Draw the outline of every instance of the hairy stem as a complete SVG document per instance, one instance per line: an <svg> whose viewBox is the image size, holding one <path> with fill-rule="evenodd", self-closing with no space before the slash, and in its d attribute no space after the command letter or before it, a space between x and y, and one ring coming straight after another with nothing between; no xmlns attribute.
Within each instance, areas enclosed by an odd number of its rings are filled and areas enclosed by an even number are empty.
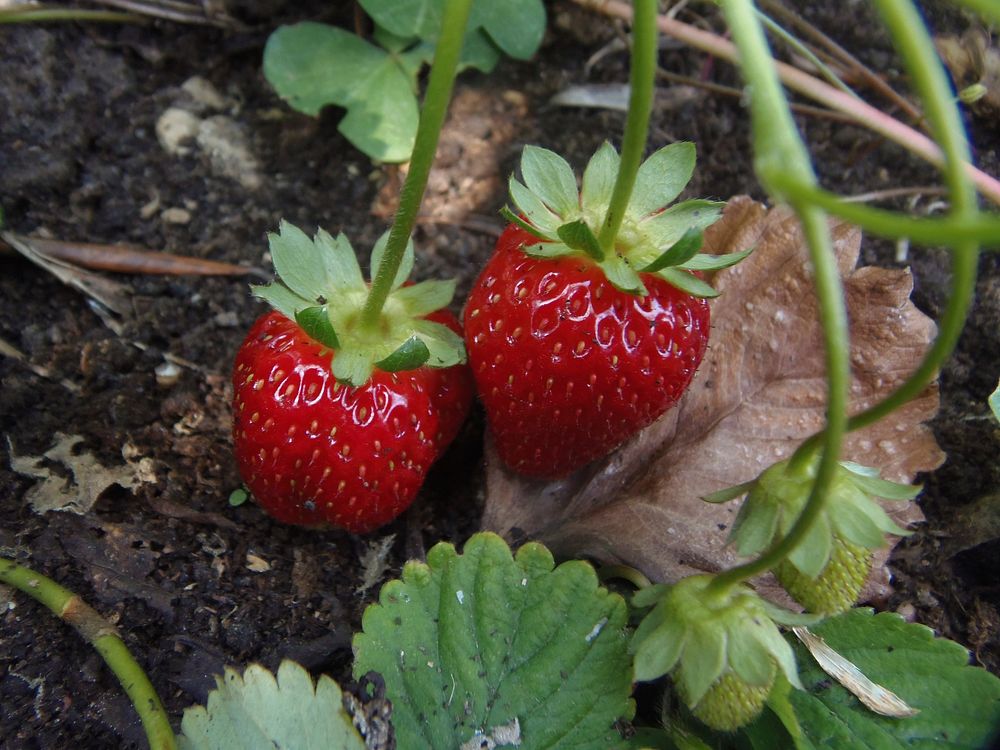
<svg viewBox="0 0 1000 750"><path fill-rule="evenodd" d="M626 211L645 149L654 91L657 55L657 0L635 0L635 9L633 21L633 39L630 66L630 99L623 140L619 171L614 186L609 208L598 236L598 242L605 254L613 253L616 238Z"/></svg>
<svg viewBox="0 0 1000 750"><path fill-rule="evenodd" d="M408 172L400 194L400 202L389 235L379 272L373 280L362 314L362 324L372 328L377 325L382 309L389 294L418 214L450 100L471 6L473 0L447 0L443 13L441 35L437 44L421 112Z"/></svg>
<svg viewBox="0 0 1000 750"><path fill-rule="evenodd" d="M46 577L7 558L0 558L0 582L13 586L42 604L72 627L99 652L118 679L141 719L151 750L176 750L176 741L161 701L145 673L133 657L113 627L77 595Z"/></svg>

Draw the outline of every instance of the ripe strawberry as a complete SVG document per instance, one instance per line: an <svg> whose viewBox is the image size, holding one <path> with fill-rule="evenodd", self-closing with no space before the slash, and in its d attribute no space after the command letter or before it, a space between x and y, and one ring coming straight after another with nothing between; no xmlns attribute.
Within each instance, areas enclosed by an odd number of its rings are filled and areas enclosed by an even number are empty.
<svg viewBox="0 0 1000 750"><path fill-rule="evenodd" d="M283 225L281 236L271 236L272 253L282 279L295 285L274 284L254 290L279 308L258 318L237 354L234 369L234 449L241 475L255 498L270 515L283 522L305 525L331 524L358 534L368 532L395 518L412 503L430 467L457 433L472 401L472 380L453 344L460 342L458 321L446 311L431 311L451 293L437 282L405 286L399 280L386 305L377 336L352 325L368 292L347 241L320 233L314 242L290 225ZM290 256L305 266L288 268ZM318 263L308 274L310 253ZM373 267L379 263L379 252L373 253Z"/></svg>
<svg viewBox="0 0 1000 750"><path fill-rule="evenodd" d="M833 535L829 560L819 575L814 578L807 575L786 559L773 571L779 582L789 595L809 611L820 614L830 615L844 612L855 605L871 570L872 553L863 547L844 540L838 535Z"/></svg>
<svg viewBox="0 0 1000 750"><path fill-rule="evenodd" d="M526 147L521 166L526 185L511 180L511 196L522 213L503 233L492 256L470 293L463 318L470 363L501 459L515 471L540 478L559 478L606 454L675 404L690 382L706 349L709 332L709 306L704 298L715 294L693 271L719 268L736 262L746 254L715 257L698 254L702 230L719 216L719 204L692 200L664 210L690 178L694 158L691 144L675 144L654 154L642 167L614 252L604 253L597 245L594 229L605 215L618 165L618 154L607 143L588 164L580 196L570 167L551 151Z"/></svg>

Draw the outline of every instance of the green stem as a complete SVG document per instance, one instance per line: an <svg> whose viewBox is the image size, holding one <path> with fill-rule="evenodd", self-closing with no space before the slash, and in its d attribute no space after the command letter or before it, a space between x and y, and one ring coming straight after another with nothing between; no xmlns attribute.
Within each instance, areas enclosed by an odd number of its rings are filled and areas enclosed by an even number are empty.
<svg viewBox="0 0 1000 750"><path fill-rule="evenodd" d="M119 680L141 719L151 750L176 750L176 741L163 706L153 686L112 626L77 595L48 578L6 558L0 558L0 582L10 585L35 599L77 630L82 637L93 645Z"/></svg>
<svg viewBox="0 0 1000 750"><path fill-rule="evenodd" d="M790 532L774 547L756 560L720 573L709 586L711 591L722 592L773 567L801 542L815 520L823 511L837 467L841 443L846 429L849 379L849 337L843 291L825 212L792 196L792 204L798 215L808 244L823 334L827 376L826 430L823 434L821 457L807 503ZM807 184L816 184L806 148L795 128L765 37L750 0L723 0L723 8L735 42L741 53L743 74L751 89L751 104L755 159L759 177L770 190L774 187L776 175L790 173Z"/></svg>
<svg viewBox="0 0 1000 750"><path fill-rule="evenodd" d="M615 252L615 241L625 215L645 149L654 93L658 51L657 6L656 0L634 0L633 37L630 67L630 98L623 139L620 164L608 210L598 236L598 243L606 255Z"/></svg>
<svg viewBox="0 0 1000 750"><path fill-rule="evenodd" d="M58 21L101 22L142 23L146 20L128 13L67 8L41 7L33 8L0 10L0 24L51 22Z"/></svg>
<svg viewBox="0 0 1000 750"><path fill-rule="evenodd" d="M436 151L440 134L450 100L471 7L473 0L447 0L443 13L441 34L437 44L424 99L408 173L400 194L399 206L394 218L379 271L373 280L361 317L362 324L370 328L377 326L382 309L389 294L415 223Z"/></svg>
<svg viewBox="0 0 1000 750"><path fill-rule="evenodd" d="M622 579L632 584L638 590L644 589L652 585L652 582L640 571L630 566L619 564L602 566L597 570L597 574L600 581L604 582L610 579Z"/></svg>

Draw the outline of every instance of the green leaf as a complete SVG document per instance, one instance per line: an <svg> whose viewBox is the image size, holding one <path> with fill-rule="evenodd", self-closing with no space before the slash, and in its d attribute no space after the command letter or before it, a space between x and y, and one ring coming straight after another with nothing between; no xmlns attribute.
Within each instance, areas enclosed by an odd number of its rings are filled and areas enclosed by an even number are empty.
<svg viewBox="0 0 1000 750"><path fill-rule="evenodd" d="M402 305L406 313L413 317L421 317L446 307L451 301L454 295L456 284L455 279L441 280L435 279L421 282L400 288L393 292L391 296L393 301Z"/></svg>
<svg viewBox="0 0 1000 750"><path fill-rule="evenodd" d="M509 190L512 201L522 214L527 217L528 221L537 228L534 233L541 232L554 238L559 225L562 223L560 217L555 214L544 204L540 198L512 176L509 181Z"/></svg>
<svg viewBox="0 0 1000 750"><path fill-rule="evenodd" d="M216 677L217 688L209 693L207 707L198 706L185 710L178 739L180 750L272 750L276 748L294 748L298 750L364 750L365 745L343 705L341 692L336 682L323 675L315 686L311 677L299 664L285 660L279 667L277 677L257 663L249 666L242 676L230 668L226 668L224 677Z"/></svg>
<svg viewBox="0 0 1000 750"><path fill-rule="evenodd" d="M630 201L625 213L637 220L665 207L676 198L691 179L696 161L696 150L694 144L687 142L677 142L661 148L644 161L638 172Z"/></svg>
<svg viewBox="0 0 1000 750"><path fill-rule="evenodd" d="M298 310L311 306L316 302L304 298L296 294L278 281L267 285L251 285L250 288L253 295L267 302L273 308L293 321Z"/></svg>
<svg viewBox="0 0 1000 750"><path fill-rule="evenodd" d="M542 40L546 25L546 13L542 0L490 0L486 2L474 2L469 23L470 28L481 26L501 50L513 58L525 60L531 57L537 50Z"/></svg>
<svg viewBox="0 0 1000 750"><path fill-rule="evenodd" d="M528 144L522 151L521 170L524 184L543 204L560 217L565 217L579 210L579 196L575 176L569 164L561 156L549 150ZM523 209L519 201L515 197L515 202Z"/></svg>
<svg viewBox="0 0 1000 750"><path fill-rule="evenodd" d="M675 287L693 296L703 298L712 298L718 296L718 292L708 284L687 271L674 268L667 267L657 271L657 275Z"/></svg>
<svg viewBox="0 0 1000 750"><path fill-rule="evenodd" d="M448 367L466 362L466 354L462 337L447 326L431 321L423 319L413 321L413 332L419 336L429 351L428 365L434 367Z"/></svg>
<svg viewBox="0 0 1000 750"><path fill-rule="evenodd" d="M652 273L668 267L679 266L689 261L698 253L703 243L703 234L701 230L692 227L675 243L655 260L641 270L647 273Z"/></svg>
<svg viewBox="0 0 1000 750"><path fill-rule="evenodd" d="M612 253L598 264L611 284L620 290L628 293L645 296L648 292L640 277L627 261L616 253Z"/></svg>
<svg viewBox="0 0 1000 750"><path fill-rule="evenodd" d="M990 396L988 400L989 405L996 419L1000 422L1000 382L998 382L998 386Z"/></svg>
<svg viewBox="0 0 1000 750"><path fill-rule="evenodd" d="M596 261L604 260L605 255L597 239L588 225L581 219L559 226L556 234L565 244L571 248L585 253Z"/></svg>
<svg viewBox="0 0 1000 750"><path fill-rule="evenodd" d="M301 230L286 221L282 220L279 226L279 234L269 233L268 238L271 256L277 275L287 287L301 297L309 300L314 304L327 293L326 268L322 250Z"/></svg>
<svg viewBox="0 0 1000 750"><path fill-rule="evenodd" d="M429 350L425 343L416 335L407 340L398 348L387 357L375 363L376 367L385 372L396 372L415 369L427 362L430 356Z"/></svg>
<svg viewBox="0 0 1000 750"><path fill-rule="evenodd" d="M405 70L396 57L342 29L313 22L304 22L291 26L280 27L269 37L264 54L264 74L279 95L298 111L315 116L326 105L333 104L348 109L338 128L355 146L373 158L385 161L403 161L409 158L416 132L418 109L414 94L413 69ZM393 26L382 24L387 30L398 33Z"/></svg>
<svg viewBox="0 0 1000 750"><path fill-rule="evenodd" d="M411 562L404 567L402 578L384 585L377 605L369 606L363 617L363 632L354 637L356 676L374 670L385 679L387 697L393 702L393 721L399 748L457 748L479 732L486 735L519 719L522 749L563 748L604 750L626 745L612 726L618 718L631 716L634 707L629 697L631 672L626 647L627 612L622 598L599 587L593 568L577 560L555 567L550 553L539 544L526 544L513 559L508 547L496 534L480 533L469 539L461 556L450 544L438 544L429 552L426 564Z"/></svg>
<svg viewBox="0 0 1000 750"><path fill-rule="evenodd" d="M500 51L490 37L481 29L476 29L468 32L464 41L459 64L461 68L474 68L485 73L492 72L502 57Z"/></svg>
<svg viewBox="0 0 1000 750"><path fill-rule="evenodd" d="M418 37L431 41L436 40L440 32L443 4L440 0L360 0L360 5L376 23L399 37Z"/></svg>
<svg viewBox="0 0 1000 750"><path fill-rule="evenodd" d="M793 691L790 697L805 737L816 747L855 748L862 750L971 750L988 747L1000 729L1000 680L982 668L969 666L969 652L950 640L935 638L930 628L908 623L893 613L872 614L870 609L857 609L829 619L811 629L831 647L857 666L870 679L895 693L920 714L906 719L885 718L870 711L818 667L801 644L792 643L799 657L800 676L808 692Z"/></svg>
<svg viewBox="0 0 1000 750"><path fill-rule="evenodd" d="M415 260L414 248L412 238L409 238L403 256L392 284L392 289L397 291L406 281L412 272ZM374 246L371 255L370 271L372 280L376 277L381 266L389 234L388 230L379 237Z"/></svg>
<svg viewBox="0 0 1000 750"><path fill-rule="evenodd" d="M737 252L718 255L704 254L697 254L687 261L679 266L680 268L703 271L718 270L732 266L740 262L747 257L753 252L753 248Z"/></svg>
<svg viewBox="0 0 1000 750"><path fill-rule="evenodd" d="M295 318L298 325L312 338L331 349L338 349L340 344L333 326L331 322L325 305L312 307L296 311Z"/></svg>
<svg viewBox="0 0 1000 750"><path fill-rule="evenodd" d="M581 191L581 206L586 211L590 211L604 213L610 204L620 165L620 158L618 153L610 143L605 141L591 158L584 172Z"/></svg>

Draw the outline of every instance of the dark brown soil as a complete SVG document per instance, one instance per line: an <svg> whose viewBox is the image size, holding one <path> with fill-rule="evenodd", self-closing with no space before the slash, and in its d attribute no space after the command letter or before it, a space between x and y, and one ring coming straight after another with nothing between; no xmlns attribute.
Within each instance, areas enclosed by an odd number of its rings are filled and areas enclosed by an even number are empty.
<svg viewBox="0 0 1000 750"><path fill-rule="evenodd" d="M177 721L185 706L204 700L221 666L258 660L273 669L285 656L344 680L349 679L350 637L380 583L440 539L460 543L476 529L482 498L480 415L472 418L412 509L389 527L366 538L278 526L251 503L231 508L226 499L241 484L230 453L228 369L235 350L262 306L248 295L245 278L118 276L127 304L121 316L98 314L84 295L14 254L0 254L0 338L26 356L1 358L0 552L16 556L79 593L117 625ZM266 235L283 217L311 232L317 226L346 233L362 251L386 227L398 170L375 167L336 133L337 111L313 119L290 112L271 91L260 72L262 46L271 27L309 17L351 23L351 10L330 16L327 3L277 2L230 5L250 29L236 32L158 22L144 26L49 25L0 28L0 200L10 230L76 241L122 243L265 268ZM550 33L534 64L505 61L493 75L463 75L417 240L419 276L458 276L461 300L501 226L504 181L525 142L557 149L579 167L603 139L618 140L624 118L620 112L554 108L548 99L568 84L625 81L626 54L614 51L588 71L586 60L616 34L613 24L561 1L550 5ZM957 555L951 540L970 530L953 521L978 498L1000 489L1000 439L985 403L1000 373L1000 258L984 256L977 303L958 352L941 374L942 410L933 427L950 460L927 481L922 504L929 521L894 556L898 590L890 604L972 648L979 662L1000 671L1000 542L986 534ZM18 594L8 601L0 591L0 748L143 747L143 735L125 696L96 653L55 618ZM739 99L696 91L679 101L665 91L656 111L651 146L685 138L697 143L701 160L690 193L719 198L745 193L764 199L752 170L745 111ZM863 130L816 118L801 119L825 185L846 194L939 182L932 169ZM13 470L10 457L42 456L61 434L82 437L76 449L110 468L141 463L149 479L131 490L111 485L87 514L33 512L26 497L37 481ZM179 87L195 74L209 80L226 100L222 108L198 116L226 116L245 133L263 179L258 189L224 173L196 148L175 157L157 141L156 120L171 105L194 106ZM832 1L810 4L809 19L903 89L899 67L865 6ZM948 256L942 251L912 248L907 261L917 276L916 303L934 317L947 298ZM670 45L661 62L675 71L738 86L736 75L727 65ZM1000 134L994 121L972 118L969 125L980 166L994 175L1000 172ZM891 245L868 239L864 262L897 265ZM176 383L159 385L154 371L169 357L183 361ZM384 567L365 561L390 534ZM963 21L931 13L931 20L953 30Z"/></svg>

